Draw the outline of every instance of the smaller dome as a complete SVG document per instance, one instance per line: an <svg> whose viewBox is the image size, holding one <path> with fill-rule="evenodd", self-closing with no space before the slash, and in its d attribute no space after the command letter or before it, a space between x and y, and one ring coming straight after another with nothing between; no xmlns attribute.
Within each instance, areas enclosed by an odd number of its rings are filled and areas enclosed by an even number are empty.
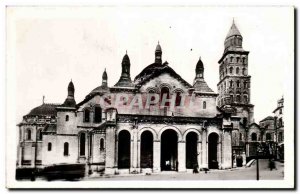
<svg viewBox="0 0 300 194"><path fill-rule="evenodd" d="M107 75L106 68L103 73L102 78L103 80L107 80Z"/></svg>
<svg viewBox="0 0 300 194"><path fill-rule="evenodd" d="M127 56L127 51L123 58L122 63L123 64L130 64L130 60L128 54Z"/></svg>
<svg viewBox="0 0 300 194"><path fill-rule="evenodd" d="M199 70L203 70L204 68L203 61L202 63L201 57L200 57L197 63L196 67L196 71Z"/></svg>
<svg viewBox="0 0 300 194"><path fill-rule="evenodd" d="M73 80L71 80L68 86L68 91L74 91L75 90L74 85L72 81Z"/></svg>
<svg viewBox="0 0 300 194"><path fill-rule="evenodd" d="M158 41L158 45L156 47L155 52L162 52L162 49Z"/></svg>

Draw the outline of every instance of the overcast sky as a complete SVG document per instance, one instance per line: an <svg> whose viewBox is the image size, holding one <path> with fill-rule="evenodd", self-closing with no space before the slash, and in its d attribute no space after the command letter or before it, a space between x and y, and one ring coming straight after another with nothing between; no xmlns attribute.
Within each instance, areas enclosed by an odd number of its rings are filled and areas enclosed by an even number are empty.
<svg viewBox="0 0 300 194"><path fill-rule="evenodd" d="M145 67L154 62L154 50L159 40L163 52L162 57L183 79L192 84L195 74L195 67L200 55L204 64L205 70L205 79L210 87L216 92L219 79L219 66L218 61L224 52L224 41L232 23L233 18L243 37L243 48L249 52L249 75L251 75L251 103L255 105L254 116L256 122L271 114L277 105L277 100L284 95L284 73L288 67L293 65L293 13L291 8L267 7L137 7L56 7L46 8L38 7L10 8L7 13L7 35L8 45L7 69L9 74L8 87L16 91L16 118L18 122L33 108L42 104L42 96L46 95L46 103L63 103L67 95L68 82L72 79L75 86L75 97L78 104L90 91L101 84L101 79L104 68L107 69L109 87L113 86L119 79L121 72L121 61L127 49L131 64L131 76L132 80Z"/></svg>

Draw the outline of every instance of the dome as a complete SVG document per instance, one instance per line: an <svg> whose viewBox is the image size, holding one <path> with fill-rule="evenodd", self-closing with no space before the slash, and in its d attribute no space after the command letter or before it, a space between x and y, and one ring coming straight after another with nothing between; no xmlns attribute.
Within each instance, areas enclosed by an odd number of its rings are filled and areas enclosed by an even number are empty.
<svg viewBox="0 0 300 194"><path fill-rule="evenodd" d="M98 94L102 94L108 92L109 88L104 86L99 86L97 87L90 92L86 97L86 98L90 96L92 96L98 93Z"/></svg>
<svg viewBox="0 0 300 194"><path fill-rule="evenodd" d="M167 73L179 79L188 87L192 87L189 83L182 79L168 64L168 62L164 62L163 64L154 63L149 65L145 68L135 77L134 82L135 84L140 86L141 85L148 80L155 77L160 75L164 73Z"/></svg>
<svg viewBox="0 0 300 194"><path fill-rule="evenodd" d="M122 63L123 64L130 64L130 60L128 54L127 56L127 51L123 58Z"/></svg>
<svg viewBox="0 0 300 194"><path fill-rule="evenodd" d="M57 110L56 112L56 107L61 106L58 104L51 104L45 103L37 107L32 109L26 116L56 116Z"/></svg>
<svg viewBox="0 0 300 194"><path fill-rule="evenodd" d="M162 52L162 49L159 43L158 44L156 47L155 52Z"/></svg>
<svg viewBox="0 0 300 194"><path fill-rule="evenodd" d="M201 57L200 57L197 63L196 68L196 72L200 71L198 70L203 70L204 68L203 61L202 63Z"/></svg>
<svg viewBox="0 0 300 194"><path fill-rule="evenodd" d="M107 80L107 77L106 68L103 73L102 78L103 80Z"/></svg>
<svg viewBox="0 0 300 194"><path fill-rule="evenodd" d="M72 81L73 80L71 80L68 86L68 91L74 91L75 90L74 85Z"/></svg>

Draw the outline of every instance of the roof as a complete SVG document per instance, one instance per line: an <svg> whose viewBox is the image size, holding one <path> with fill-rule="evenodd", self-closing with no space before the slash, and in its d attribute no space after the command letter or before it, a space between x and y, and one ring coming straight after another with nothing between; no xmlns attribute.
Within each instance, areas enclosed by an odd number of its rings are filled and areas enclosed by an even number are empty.
<svg viewBox="0 0 300 194"><path fill-rule="evenodd" d="M45 133L55 133L57 128L57 126L53 124L49 124L48 126L47 124L43 131Z"/></svg>
<svg viewBox="0 0 300 194"><path fill-rule="evenodd" d="M256 123L254 122L250 124L249 127L251 127L253 125L260 129L260 126Z"/></svg>
<svg viewBox="0 0 300 194"><path fill-rule="evenodd" d="M208 85L205 81L204 79L197 79L194 84L193 86L195 89L195 91L207 93L214 93L214 92Z"/></svg>
<svg viewBox="0 0 300 194"><path fill-rule="evenodd" d="M260 121L261 122L268 120L274 120L274 117L270 116L267 117Z"/></svg>
<svg viewBox="0 0 300 194"><path fill-rule="evenodd" d="M26 116L56 116L57 110L56 112L56 107L60 106L60 104L43 103L43 104L39 106L32 109Z"/></svg>
<svg viewBox="0 0 300 194"><path fill-rule="evenodd" d="M155 51L157 52L161 52L162 50L162 49L159 43L158 44L156 47Z"/></svg>
<svg viewBox="0 0 300 194"><path fill-rule="evenodd" d="M109 88L101 85L102 86L99 86L92 90L86 97L87 99L87 97L98 93L102 94L108 92L109 90Z"/></svg>
<svg viewBox="0 0 300 194"><path fill-rule="evenodd" d="M203 62L202 61L200 57L199 59L196 66L196 73L197 71L198 70L203 70L204 68Z"/></svg>
<svg viewBox="0 0 300 194"><path fill-rule="evenodd" d="M105 80L107 80L107 76L108 78L107 74L106 69L105 69L102 75L102 79Z"/></svg>
<svg viewBox="0 0 300 194"><path fill-rule="evenodd" d="M226 39L232 36L241 36L241 34L237 27L236 26L234 20L232 24L232 25L226 37Z"/></svg>
<svg viewBox="0 0 300 194"><path fill-rule="evenodd" d="M187 82L170 67L167 62L162 63L164 64L154 63L149 65L145 68L135 77L134 82L135 84L140 86L152 79L164 73L168 73L174 77L179 79L183 82L182 83L191 88L192 86Z"/></svg>

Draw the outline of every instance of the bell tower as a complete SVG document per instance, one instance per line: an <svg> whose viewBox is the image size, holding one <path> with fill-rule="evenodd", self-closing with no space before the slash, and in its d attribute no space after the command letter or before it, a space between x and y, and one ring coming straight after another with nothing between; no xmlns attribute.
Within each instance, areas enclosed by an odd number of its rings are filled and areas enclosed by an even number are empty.
<svg viewBox="0 0 300 194"><path fill-rule="evenodd" d="M248 73L248 57L249 51L245 51L242 44L243 42L243 38L233 19L232 25L225 39L224 46L224 52L220 60L218 61L219 65L219 83L217 84L219 96L218 95L217 103L219 107L223 107L225 105L230 105L237 109L237 116L246 119L248 124L253 122L253 111L254 105L251 104L250 91L251 76Z"/></svg>

